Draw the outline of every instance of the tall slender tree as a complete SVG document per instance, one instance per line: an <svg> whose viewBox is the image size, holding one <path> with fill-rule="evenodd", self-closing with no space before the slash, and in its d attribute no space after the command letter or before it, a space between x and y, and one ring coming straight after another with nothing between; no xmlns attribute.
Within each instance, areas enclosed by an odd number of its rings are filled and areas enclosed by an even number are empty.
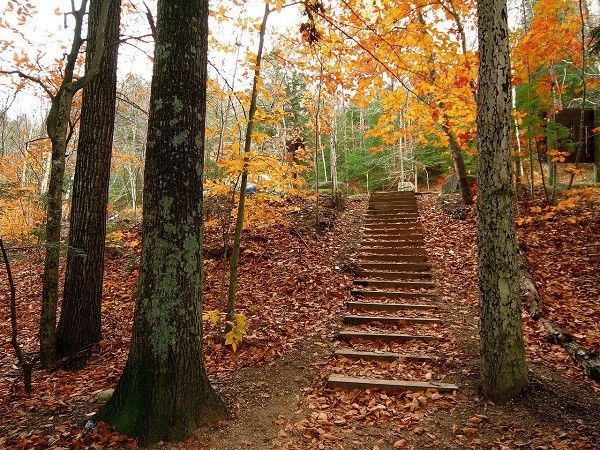
<svg viewBox="0 0 600 450"><path fill-rule="evenodd" d="M480 312L480 329L483 391L488 398L498 402L506 402L522 390L527 380L527 373L521 321L520 292L517 264L517 245L514 218L514 193L511 181L510 158L511 132L511 81L506 0L478 0L478 28L480 63L479 72L479 90L477 100L477 121L479 142L477 219L478 233Z"/></svg>
<svg viewBox="0 0 600 450"><path fill-rule="evenodd" d="M71 109L75 94L92 80L100 69L104 40L103 35L108 13L109 2L103 2L98 25L98 33L96 37L96 48L93 53L94 57L90 62L83 77L77 78L75 70L80 47L83 43L82 30L87 8L87 0L82 0L80 8L72 12L75 19L74 35L71 47L66 59L63 80L55 93L45 88L51 99L51 106L46 119L46 129L52 145L52 150L47 197L47 215L45 228L46 236L46 252L44 266L39 334L40 346L40 358L43 366L50 366L56 355L56 322L58 303L58 295L61 225L64 177L66 164L66 152L69 136L68 129L71 124ZM19 76L24 77L19 71Z"/></svg>
<svg viewBox="0 0 600 450"><path fill-rule="evenodd" d="M98 75L83 90L83 99L70 221L70 231L63 301L57 333L57 350L59 355L71 355L101 340L101 307L107 208L115 112L117 61L121 0L105 0L110 2L104 38L102 59ZM91 0L90 5L86 54L86 62L93 60L102 4L102 0Z"/></svg>
<svg viewBox="0 0 600 450"><path fill-rule="evenodd" d="M235 318L235 302L241 241L243 230L248 172L249 154L251 150L252 138L257 107L257 101L263 49L267 22L269 15L272 11L268 2L266 3L259 32L259 44L258 48L249 108L247 118L247 124L245 136L243 153L244 161L240 184L240 194L235 226L233 249L230 264L230 275L228 293L228 303L226 317L226 323L225 332L231 331Z"/></svg>
<svg viewBox="0 0 600 450"><path fill-rule="evenodd" d="M208 0L159 0L155 41L155 58L152 80L144 183L142 260L131 347L127 363L113 396L95 417L115 426L118 431L137 437L144 446L162 440L177 440L186 438L197 426L227 417L226 407L209 384L202 356L202 247L203 231L202 208L202 181L205 131L208 23Z"/></svg>

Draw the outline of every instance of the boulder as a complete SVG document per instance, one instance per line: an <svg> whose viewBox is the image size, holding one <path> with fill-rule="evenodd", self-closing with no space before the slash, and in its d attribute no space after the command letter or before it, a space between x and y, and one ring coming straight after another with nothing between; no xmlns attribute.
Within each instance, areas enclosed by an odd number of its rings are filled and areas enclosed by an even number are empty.
<svg viewBox="0 0 600 450"><path fill-rule="evenodd" d="M444 183L441 188L441 194L450 194L460 192L459 184L458 181L458 177L454 174L450 174L446 179ZM467 177L470 185L471 184L477 181L477 177L473 175L468 175Z"/></svg>
<svg viewBox="0 0 600 450"><path fill-rule="evenodd" d="M406 181L404 182L398 182L397 189L399 191L415 191L415 185L411 182Z"/></svg>

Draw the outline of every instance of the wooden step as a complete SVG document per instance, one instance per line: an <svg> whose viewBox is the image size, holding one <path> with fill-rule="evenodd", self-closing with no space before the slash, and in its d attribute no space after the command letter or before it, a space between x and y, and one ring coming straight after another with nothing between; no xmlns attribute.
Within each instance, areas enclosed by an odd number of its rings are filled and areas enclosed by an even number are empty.
<svg viewBox="0 0 600 450"><path fill-rule="evenodd" d="M416 201L416 196L412 195L385 195L383 196L370 196L369 201L370 203L373 202L399 201Z"/></svg>
<svg viewBox="0 0 600 450"><path fill-rule="evenodd" d="M384 223L367 221L363 224L363 228L370 229L374 228L389 229L422 229L421 223L417 221L413 222L395 222L397 223L390 222Z"/></svg>
<svg viewBox="0 0 600 450"><path fill-rule="evenodd" d="M354 289L350 292L354 295L367 298L394 298L403 299L426 298L437 298L439 295L432 293L414 292L394 291L372 290Z"/></svg>
<svg viewBox="0 0 600 450"><path fill-rule="evenodd" d="M395 198L390 197L386 198L371 198L368 203L371 205L376 204L384 204L382 205L389 204L401 203L403 204L407 203L416 205L417 202L415 197L404 197L406 198L398 197Z"/></svg>
<svg viewBox="0 0 600 450"><path fill-rule="evenodd" d="M435 310L439 308L436 305L424 304L416 304L394 303L375 302L355 301L347 301L345 305L347 309L352 310L379 311L395 312L407 310Z"/></svg>
<svg viewBox="0 0 600 450"><path fill-rule="evenodd" d="M362 254L358 254L358 259L362 261L379 262L399 262L420 263L424 263L428 261L428 258L426 254L418 255L384 255Z"/></svg>
<svg viewBox="0 0 600 450"><path fill-rule="evenodd" d="M362 230L366 232L373 232L377 231L383 234L387 233L389 231L399 231L414 232L418 233L423 234L423 228L418 224L410 224L412 225L403 224L383 225L379 224L373 225L367 224L362 227Z"/></svg>
<svg viewBox="0 0 600 450"><path fill-rule="evenodd" d="M416 202L408 201L387 201L385 202L370 202L367 207L367 210L384 210L398 208L409 208L415 211L419 210Z"/></svg>
<svg viewBox="0 0 600 450"><path fill-rule="evenodd" d="M422 228L421 222L415 219L411 218L390 218L389 220L371 219L364 221L362 228L380 228L393 227L416 228Z"/></svg>
<svg viewBox="0 0 600 450"><path fill-rule="evenodd" d="M426 252L425 248L419 245L403 245L396 247L379 247L363 246L358 250L362 253L371 253L377 255L405 255L413 253L424 253Z"/></svg>
<svg viewBox="0 0 600 450"><path fill-rule="evenodd" d="M395 233L375 234L367 232L362 233L362 241L372 241L377 242L377 245L385 245L391 241L423 241L423 233L401 234Z"/></svg>
<svg viewBox="0 0 600 450"><path fill-rule="evenodd" d="M424 281L384 280L362 279L358 279L354 280L354 285L377 288L386 288L409 289L430 288L434 288L435 286L434 282Z"/></svg>
<svg viewBox="0 0 600 450"><path fill-rule="evenodd" d="M409 210L417 212L418 208L417 204L413 202L393 202L372 202L368 204L367 210L380 210L397 209Z"/></svg>
<svg viewBox="0 0 600 450"><path fill-rule="evenodd" d="M382 216L377 214L372 216L367 214L364 219L365 223L405 223L413 221L416 223L420 223L418 218L412 217L404 217L401 215L396 215Z"/></svg>
<svg viewBox="0 0 600 450"><path fill-rule="evenodd" d="M365 216L366 218L373 217L378 217L376 218L385 217L391 217L399 215L397 211L394 211L394 207L390 210L381 209L377 208L378 209L367 209ZM418 210L414 209L413 211L406 213L410 216L418 216ZM402 211L405 213L407 211Z"/></svg>
<svg viewBox="0 0 600 450"><path fill-rule="evenodd" d="M418 205L416 201L406 200L399 201L385 201L369 202L367 209L371 208L372 209L383 210L387 208L402 207L408 207L413 208L416 212L418 209Z"/></svg>
<svg viewBox="0 0 600 450"><path fill-rule="evenodd" d="M446 383L414 381L398 380L373 379L348 377L340 375L330 375L327 382L327 388L358 389L381 389L387 391L395 391L399 390L406 391L422 391L430 389L435 389L441 392L451 392L459 389L457 385Z"/></svg>
<svg viewBox="0 0 600 450"><path fill-rule="evenodd" d="M364 216L364 220L367 221L372 220L370 221L385 219L385 220L392 219L399 219L403 221L419 221L420 219L419 214L415 213L404 213L395 212L371 211Z"/></svg>
<svg viewBox="0 0 600 450"><path fill-rule="evenodd" d="M352 339L388 342L407 342L412 340L416 340L426 342L432 342L440 339L440 336L428 335L419 335L395 333L369 332L351 331L339 331L337 339L347 341Z"/></svg>
<svg viewBox="0 0 600 450"><path fill-rule="evenodd" d="M419 226L417 227L396 227L398 228L390 227L362 227L363 234L370 235L376 234L387 235L389 234L401 236L406 235L423 235L423 228Z"/></svg>
<svg viewBox="0 0 600 450"><path fill-rule="evenodd" d="M426 255L426 251L423 247L415 246L416 247L408 246L402 247L391 247L383 248L367 247L363 247L359 249L359 253L365 255Z"/></svg>
<svg viewBox="0 0 600 450"><path fill-rule="evenodd" d="M387 191L376 191L370 194L371 197L390 196L405 196L410 195L414 196L416 192L412 191L400 190L389 190Z"/></svg>
<svg viewBox="0 0 600 450"><path fill-rule="evenodd" d="M394 361L400 359L419 361L430 361L436 359L430 356L424 355L406 354L390 352L379 352L361 351L349 349L337 349L334 354L336 356L343 357L349 359L380 361Z"/></svg>
<svg viewBox="0 0 600 450"><path fill-rule="evenodd" d="M393 207L388 206L386 207L375 207L369 206L366 211L366 216L379 216L383 214L395 214L399 216L409 217L413 217L418 218L419 214L417 209L409 206L405 207L399 207L401 206Z"/></svg>
<svg viewBox="0 0 600 450"><path fill-rule="evenodd" d="M378 226L376 227L362 227L363 233L371 235L376 234L381 234L385 235L389 234L398 235L412 235L416 234L419 235L423 235L423 228L419 226L407 227L386 227Z"/></svg>
<svg viewBox="0 0 600 450"><path fill-rule="evenodd" d="M369 199L369 202L385 201L416 201L416 197L413 193L413 195L371 195Z"/></svg>
<svg viewBox="0 0 600 450"><path fill-rule="evenodd" d="M372 271L364 270L359 272L359 276L364 279L381 278L389 280L421 279L428 279L433 277L432 272L394 272L378 271L374 270Z"/></svg>
<svg viewBox="0 0 600 450"><path fill-rule="evenodd" d="M418 247L425 247L424 241L419 239L405 240L377 240L373 239L360 242L361 247L372 247L395 248Z"/></svg>
<svg viewBox="0 0 600 450"><path fill-rule="evenodd" d="M420 232L408 232L398 231L376 232L372 232L367 230L363 232L363 239L367 239L384 241L391 240L399 240L403 239L408 240L416 240L423 239L423 234Z"/></svg>
<svg viewBox="0 0 600 450"><path fill-rule="evenodd" d="M416 317L400 317L378 316L346 315L343 319L343 323L348 324L366 324L376 322L389 325L414 324L423 324L440 323L443 321L438 318Z"/></svg>
<svg viewBox="0 0 600 450"><path fill-rule="evenodd" d="M429 272L431 268L429 264L423 263L403 263L381 262L361 262L359 266L363 269L376 269L380 270L401 271Z"/></svg>
<svg viewBox="0 0 600 450"><path fill-rule="evenodd" d="M371 193L371 198L392 197L414 197L415 195L415 191L379 191Z"/></svg>
<svg viewBox="0 0 600 450"><path fill-rule="evenodd" d="M377 197L370 197L369 202L370 203L376 203L397 202L416 202L416 197L414 196L379 196Z"/></svg>

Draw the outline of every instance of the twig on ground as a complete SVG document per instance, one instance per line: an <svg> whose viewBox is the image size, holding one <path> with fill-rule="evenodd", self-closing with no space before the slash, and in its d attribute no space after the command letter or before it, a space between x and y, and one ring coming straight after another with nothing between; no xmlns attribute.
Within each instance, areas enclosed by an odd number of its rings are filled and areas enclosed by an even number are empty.
<svg viewBox="0 0 600 450"><path fill-rule="evenodd" d="M302 242L307 249L310 248L309 246L298 231L296 229L292 228L292 233L294 233Z"/></svg>

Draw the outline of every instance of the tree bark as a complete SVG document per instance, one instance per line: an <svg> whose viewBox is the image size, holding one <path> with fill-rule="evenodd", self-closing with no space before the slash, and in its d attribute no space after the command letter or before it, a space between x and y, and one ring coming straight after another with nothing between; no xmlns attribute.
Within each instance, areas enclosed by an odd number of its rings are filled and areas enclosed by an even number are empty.
<svg viewBox="0 0 600 450"><path fill-rule="evenodd" d="M473 205L473 198L462 151L458 142L454 134L445 123L442 127L449 139L451 156L454 164L462 200L465 205Z"/></svg>
<svg viewBox="0 0 600 450"><path fill-rule="evenodd" d="M237 285L239 258L245 211L245 206L248 171L248 154L251 150L252 136L257 105L258 86L260 75L265 34L268 17L271 11L268 3L266 3L259 33L259 42L250 103L244 145L244 163L241 176L240 189L240 196L236 219L236 225L234 233L234 240L230 264L230 276L228 290L228 303L226 317L225 333L231 331L235 318L235 301Z"/></svg>
<svg viewBox="0 0 600 450"><path fill-rule="evenodd" d="M522 296L522 301L526 306L529 314L533 320L537 320L541 318L543 314L543 306L529 268L528 262L524 253L520 248L518 256L518 262L520 281Z"/></svg>
<svg viewBox="0 0 600 450"><path fill-rule="evenodd" d="M101 308L107 209L116 97L116 77L120 14L120 0L111 0L104 42L104 52L99 74L83 91L83 100L70 221L70 231L63 301L57 332L57 351L60 356L72 355L101 340ZM101 10L101 0L92 0L90 4L86 61L92 61Z"/></svg>
<svg viewBox="0 0 600 450"><path fill-rule="evenodd" d="M138 437L142 446L162 440L180 440L185 438L199 425L228 417L225 405L213 390L207 377L202 354L202 275L203 257L202 184L206 111L207 48L208 32L208 2L201 0L159 0L155 44L155 58L152 81L145 172L144 176L142 261L131 348L126 366L112 397L94 418L115 426L119 432Z"/></svg>
<svg viewBox="0 0 600 450"><path fill-rule="evenodd" d="M68 137L67 131L70 123L70 115L73 99L77 91L84 87L99 71L104 39L100 37L94 50L94 58L90 63L83 78L74 79L74 70L82 40L81 33L88 0L83 0L80 9L73 12L76 22L73 40L69 54L67 55L63 80L57 92L51 99L51 106L46 121L46 127L52 146L51 164L48 191L46 227L46 252L44 266L39 334L41 363L43 367L50 366L56 355L56 322L58 298L62 204L66 152ZM101 13L100 23L105 25L108 12L109 2L104 2ZM100 24L101 33L104 29Z"/></svg>
<svg viewBox="0 0 600 450"><path fill-rule="evenodd" d="M566 350L573 360L578 363L587 375L593 380L600 383L600 360L595 352L589 350L578 344L570 334L564 332L559 326L552 322L541 318L542 325L549 333L548 340L553 343L559 345Z"/></svg>
<svg viewBox="0 0 600 450"><path fill-rule="evenodd" d="M340 200L339 183L337 169L337 111L334 105L333 112L333 117L331 126L330 139L330 170L332 185L332 196L335 204L338 204Z"/></svg>
<svg viewBox="0 0 600 450"><path fill-rule="evenodd" d="M484 396L502 404L521 392L527 381L527 370L521 321L519 278L517 263L517 245L514 220L513 190L511 181L510 158L511 85L506 1L480 0L478 4L478 28L480 60L477 111L477 122L479 138L477 223L478 228L479 278L480 302L480 333L482 361L482 383Z"/></svg>

